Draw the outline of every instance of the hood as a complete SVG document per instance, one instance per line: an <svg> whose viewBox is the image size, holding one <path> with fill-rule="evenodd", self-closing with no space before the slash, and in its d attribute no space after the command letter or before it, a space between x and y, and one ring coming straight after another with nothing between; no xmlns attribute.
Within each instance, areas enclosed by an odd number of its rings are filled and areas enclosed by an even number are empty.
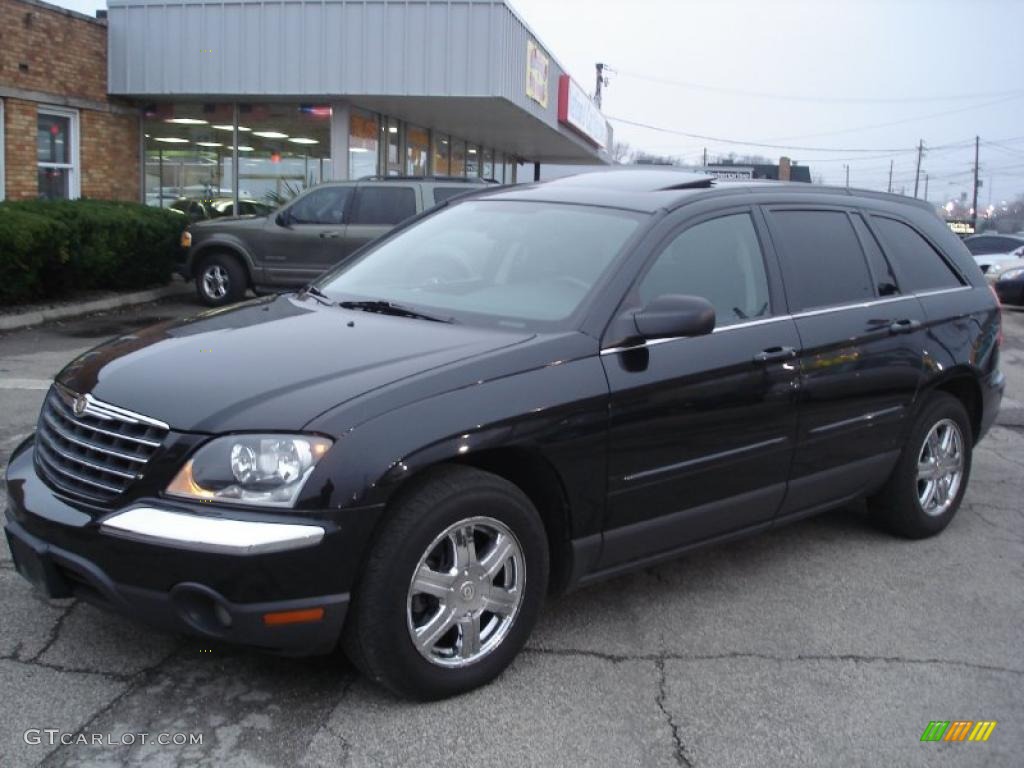
<svg viewBox="0 0 1024 768"><path fill-rule="evenodd" d="M530 339L529 333L485 329L341 309L291 295L261 299L158 325L109 341L74 360L56 378L73 390L162 421L179 431L222 432L237 430L298 430L323 411L398 381Z"/></svg>

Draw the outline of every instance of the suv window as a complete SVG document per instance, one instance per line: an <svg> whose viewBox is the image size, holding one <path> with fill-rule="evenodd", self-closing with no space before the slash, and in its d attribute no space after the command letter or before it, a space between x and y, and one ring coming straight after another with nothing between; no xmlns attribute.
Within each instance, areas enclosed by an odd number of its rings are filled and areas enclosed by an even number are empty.
<svg viewBox="0 0 1024 768"><path fill-rule="evenodd" d="M414 189L410 187L371 187L357 188L354 209L349 223L369 225L395 225L416 214L416 202Z"/></svg>
<svg viewBox="0 0 1024 768"><path fill-rule="evenodd" d="M973 255L988 255L988 254L1009 252L1023 245L1024 245L1024 239L1020 240L1011 238L992 236L984 236L969 239L965 241L965 244Z"/></svg>
<svg viewBox="0 0 1024 768"><path fill-rule="evenodd" d="M300 198L289 210L289 215L293 223L302 224L326 224L331 225L343 223L345 207L352 188L340 186L328 186L313 191Z"/></svg>
<svg viewBox="0 0 1024 768"><path fill-rule="evenodd" d="M660 295L669 294L695 295L705 298L715 307L717 328L768 315L770 307L768 284L762 253L753 222L749 213L729 215L699 223L678 234L658 256L638 285L638 297L645 304Z"/></svg>
<svg viewBox="0 0 1024 768"><path fill-rule="evenodd" d="M476 191L476 189L467 185L468 186L457 187L453 186L449 187L434 187L433 194L434 203L437 204L454 197Z"/></svg>
<svg viewBox="0 0 1024 768"><path fill-rule="evenodd" d="M897 281L890 264L883 253L874 235L868 228L861 215L855 214L851 216L854 226L868 259L875 282L877 293L881 296L894 295L900 293Z"/></svg>
<svg viewBox="0 0 1024 768"><path fill-rule="evenodd" d="M792 312L873 299L876 295L865 257L847 213L833 210L774 210L772 214L772 231L778 235L787 294Z"/></svg>
<svg viewBox="0 0 1024 768"><path fill-rule="evenodd" d="M873 216L873 221L879 232L887 252L896 262L906 290L917 291L959 287L963 284L935 248L923 237L906 223L886 217Z"/></svg>

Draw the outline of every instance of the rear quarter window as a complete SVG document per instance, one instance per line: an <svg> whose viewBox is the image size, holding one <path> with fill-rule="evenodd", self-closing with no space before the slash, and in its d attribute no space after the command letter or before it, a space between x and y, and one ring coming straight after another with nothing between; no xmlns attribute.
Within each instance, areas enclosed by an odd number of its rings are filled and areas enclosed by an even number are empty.
<svg viewBox="0 0 1024 768"><path fill-rule="evenodd" d="M881 216L872 216L872 222L879 234L884 248L890 260L894 263L900 279L901 286L905 292L925 291L961 287L963 283L935 247L912 227L901 221Z"/></svg>

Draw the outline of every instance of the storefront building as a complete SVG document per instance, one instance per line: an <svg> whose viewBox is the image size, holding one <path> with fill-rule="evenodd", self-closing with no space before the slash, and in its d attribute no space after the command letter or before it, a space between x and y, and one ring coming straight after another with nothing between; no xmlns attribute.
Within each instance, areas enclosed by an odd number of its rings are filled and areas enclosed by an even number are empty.
<svg viewBox="0 0 1024 768"><path fill-rule="evenodd" d="M8 197L90 197L136 199L164 207L184 199L235 198L244 214L247 201L265 203L289 198L303 188L324 180L393 175L474 176L506 183L533 179L533 163L606 163L612 139L610 126L580 86L573 82L517 14L504 0L238 0L228 3L199 0L110 0L107 19L93 20L31 0L0 0L5 15L18 19L23 5L88 26L100 43L89 62L72 63L41 75L37 88L58 83L66 92L53 106L77 99L88 90L91 107L102 103L121 123L97 124L83 112L57 128L69 133L59 148L48 155L44 143L52 124L28 126L20 115L12 121L14 90L8 86L10 56L5 52L0 78L7 158L0 157ZM66 186L50 182L44 163L68 160ZM71 56L76 46L54 48L42 39L24 43L27 57L33 45L53 56ZM60 77L60 72L78 70L100 80L91 89ZM90 144L102 149L104 168L93 166ZM38 172L29 184L26 167ZM38 157L25 159L24 145ZM7 45L9 24L0 39Z"/></svg>

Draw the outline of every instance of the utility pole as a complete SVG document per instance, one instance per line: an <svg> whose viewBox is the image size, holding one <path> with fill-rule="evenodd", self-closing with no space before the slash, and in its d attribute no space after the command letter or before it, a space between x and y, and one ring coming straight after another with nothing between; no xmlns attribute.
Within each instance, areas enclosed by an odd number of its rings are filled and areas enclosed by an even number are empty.
<svg viewBox="0 0 1024 768"><path fill-rule="evenodd" d="M971 221L972 225L972 229L976 230L977 218L977 203L979 183L979 153L980 137L976 136L975 147L975 154L973 174L973 197Z"/></svg>
<svg viewBox="0 0 1024 768"><path fill-rule="evenodd" d="M596 70L596 82L594 100L596 106L600 109L602 105L602 87L609 85L609 80L604 74L606 70L614 74L614 70L605 63L598 63L595 64Z"/></svg>
<svg viewBox="0 0 1024 768"><path fill-rule="evenodd" d="M924 199L927 203L928 199L929 179L929 175L926 171L924 175L925 179L924 195Z"/></svg>
<svg viewBox="0 0 1024 768"><path fill-rule="evenodd" d="M845 184L846 188L849 188L850 182L850 168L849 164L844 164L845 172Z"/></svg>
<svg viewBox="0 0 1024 768"><path fill-rule="evenodd" d="M890 165L887 191L890 193L892 192L892 182L893 174L894 160L890 159Z"/></svg>
<svg viewBox="0 0 1024 768"><path fill-rule="evenodd" d="M914 195L915 200L918 196L918 193L920 177L922 154L923 156L923 138L919 142L917 157L915 178Z"/></svg>

